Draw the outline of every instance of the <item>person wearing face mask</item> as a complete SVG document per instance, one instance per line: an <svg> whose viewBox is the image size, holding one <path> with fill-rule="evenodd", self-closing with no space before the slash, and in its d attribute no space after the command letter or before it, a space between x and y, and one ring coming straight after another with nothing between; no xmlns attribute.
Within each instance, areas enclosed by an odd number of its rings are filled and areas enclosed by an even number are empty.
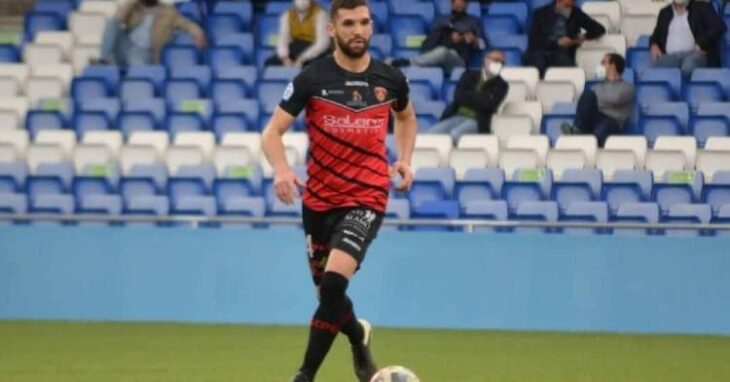
<svg viewBox="0 0 730 382"><path fill-rule="evenodd" d="M575 58L577 49L587 40L598 39L606 33L605 28L575 5L575 0L554 0L554 2L538 9L534 12L529 32L528 47L526 54L526 60L528 65L536 67L540 72L542 78L549 66L567 67L576 66ZM580 32L585 29L585 33Z"/></svg>
<svg viewBox="0 0 730 382"><path fill-rule="evenodd" d="M467 13L467 0L452 0L452 14L442 15L437 18L429 34L421 47L421 54L415 57L407 58L389 59L393 66L400 67L414 66L425 67L440 67L448 74L455 68L465 66L471 59L473 55L477 54L487 46L487 42L480 19Z"/></svg>
<svg viewBox="0 0 730 382"><path fill-rule="evenodd" d="M451 134L455 145L462 135L478 133L489 134L492 116L506 97L510 86L500 75L504 66L505 56L502 51L492 51L485 56L483 67L479 69L466 71L459 80L454 95L454 100L444 112L441 121L432 127L428 132L432 134Z"/></svg>
<svg viewBox="0 0 730 382"><path fill-rule="evenodd" d="M181 30L192 35L198 49L203 49L207 43L204 32L198 25L182 16L173 6L161 4L159 0L129 0L121 5L115 17L108 21L103 36L101 50L101 58L98 63L105 63L121 65L136 65L159 64L162 48L170 41L177 30Z"/></svg>
<svg viewBox="0 0 730 382"><path fill-rule="evenodd" d="M635 100L635 90L633 85L623 80L622 76L625 66L625 61L623 57L614 53L606 55L596 70L596 77L602 82L584 91L579 100L573 126L565 122L561 127L562 133L566 135L579 134L590 134L595 135L601 147L604 143L608 136L620 133L633 112Z"/></svg>
<svg viewBox="0 0 730 382"><path fill-rule="evenodd" d="M660 11L654 31L650 39L651 47L651 53L655 67L680 68L685 77L689 77L694 69L700 67L720 65L720 55L718 49L718 45L727 28L724 22L716 12L712 4L706 1L686 0L674 0L672 4L668 5Z"/></svg>
<svg viewBox="0 0 730 382"><path fill-rule="evenodd" d="M276 54L266 61L266 65L293 67L302 67L307 63L327 53L330 46L330 40L327 33L327 25L328 21L327 12L319 5L311 0L293 0L292 7L281 15L276 50Z"/></svg>

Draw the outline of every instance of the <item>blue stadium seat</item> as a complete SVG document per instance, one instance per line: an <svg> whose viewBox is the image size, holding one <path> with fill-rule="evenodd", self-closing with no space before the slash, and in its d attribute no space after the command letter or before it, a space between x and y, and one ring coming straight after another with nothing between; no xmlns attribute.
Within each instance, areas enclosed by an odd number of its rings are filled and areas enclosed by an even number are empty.
<svg viewBox="0 0 730 382"><path fill-rule="evenodd" d="M691 83L698 82L713 82L718 84L722 89L726 99L730 99L730 68L697 68L692 72Z"/></svg>
<svg viewBox="0 0 730 382"><path fill-rule="evenodd" d="M379 33L383 33L387 32L389 16L390 14L387 2L378 2L376 1L369 4L372 18L374 23L374 31Z"/></svg>
<svg viewBox="0 0 730 382"><path fill-rule="evenodd" d="M622 204L631 203L635 203L648 201L653 187L653 176L650 170L617 170L614 174L612 181L603 183L602 195L601 199L607 202L611 215L615 215Z"/></svg>
<svg viewBox="0 0 730 382"><path fill-rule="evenodd" d="M262 76L262 80L269 81L285 81L287 82L292 81L295 76L300 72L300 68L292 67L273 66L265 68Z"/></svg>
<svg viewBox="0 0 730 382"><path fill-rule="evenodd" d="M16 63L20 61L20 54L17 47L11 44L0 44L0 63Z"/></svg>
<svg viewBox="0 0 730 382"><path fill-rule="evenodd" d="M259 81L257 88L257 92L261 107L261 110L265 113L272 113L274 109L278 106L281 101L282 97L287 86L288 82L284 81Z"/></svg>
<svg viewBox="0 0 730 382"><path fill-rule="evenodd" d="M99 78L103 80L111 91L112 93L116 93L116 89L118 88L120 81L121 76L118 67L110 65L91 65L86 67L83 71L82 78Z"/></svg>
<svg viewBox="0 0 730 382"><path fill-rule="evenodd" d="M639 83L646 82L662 82L666 83L670 86L673 96L675 99L682 94L682 75L680 69L670 68L652 68L643 71L637 72Z"/></svg>
<svg viewBox="0 0 730 382"><path fill-rule="evenodd" d="M73 214L75 207L73 197L69 192L71 181L73 177L73 169L70 164L64 163L42 163L38 167L35 175L28 177L26 183L26 187L30 203L29 213L50 214Z"/></svg>
<svg viewBox="0 0 730 382"><path fill-rule="evenodd" d="M639 82L636 86L636 99L638 104L643 108L647 107L654 103L665 102L672 102L677 100L677 99L672 90L670 85L665 82L659 81L647 81L643 82Z"/></svg>
<svg viewBox="0 0 730 382"><path fill-rule="evenodd" d="M206 122L200 114L192 112L169 112L165 124L165 129L173 136L181 132L201 131L206 130Z"/></svg>
<svg viewBox="0 0 730 382"><path fill-rule="evenodd" d="M115 98L94 98L96 99L77 100L75 113L88 112L100 112L107 116L111 121L115 120L121 108L121 103L119 99Z"/></svg>
<svg viewBox="0 0 730 382"><path fill-rule="evenodd" d="M251 33L232 33L219 37L214 43L213 48L236 48L240 50L243 55L243 63L248 64L253 63L255 42L254 41L254 35ZM209 62L213 65L213 60Z"/></svg>
<svg viewBox="0 0 730 382"><path fill-rule="evenodd" d="M575 202L570 204L565 210L561 212L558 220L561 222L572 223L607 223L609 214L608 209L608 203L601 201L593 201L591 202ZM608 232L604 229L598 228L562 228L562 233L579 234L602 234Z"/></svg>
<svg viewBox="0 0 730 382"><path fill-rule="evenodd" d="M122 214L123 206L122 199L120 195L116 193L113 185L108 179L101 177L78 177L74 179L72 188L76 199L76 212L82 214L93 214L116 215Z"/></svg>
<svg viewBox="0 0 730 382"><path fill-rule="evenodd" d="M28 110L25 121L25 127L32 136L35 136L40 130L58 130L63 129L68 125L63 114L57 111L33 110Z"/></svg>
<svg viewBox="0 0 730 382"><path fill-rule="evenodd" d="M627 54L627 66L633 69L637 74L642 72L652 67L653 65L653 60L649 48L642 48L634 47L628 49Z"/></svg>
<svg viewBox="0 0 730 382"><path fill-rule="evenodd" d="M175 33L172 39L171 43L175 45L183 45L194 46L195 44L195 40L192 35L182 32L178 32L176 33Z"/></svg>
<svg viewBox="0 0 730 382"><path fill-rule="evenodd" d="M241 114L246 118L248 126L255 130L258 125L260 114L259 104L258 101L251 99L241 99L237 100L228 100L217 103L216 114L214 115L223 116L231 114Z"/></svg>
<svg viewBox="0 0 730 382"><path fill-rule="evenodd" d="M215 6L213 11L213 15L229 14L237 16L243 26L247 30L249 30L253 19L253 8L251 2L229 1L218 1Z"/></svg>
<svg viewBox="0 0 730 382"><path fill-rule="evenodd" d="M183 101L199 99L203 97L203 93L197 81L193 79L169 79L164 86L164 94L168 103L179 103Z"/></svg>
<svg viewBox="0 0 730 382"><path fill-rule="evenodd" d="M248 88L244 82L240 80L229 80L217 79L212 82L209 91L209 96L216 104L223 101L243 99L247 98L250 93Z"/></svg>
<svg viewBox="0 0 730 382"><path fill-rule="evenodd" d="M207 35L214 41L215 41L223 36L235 33L240 33L245 31L245 28L239 17L233 14L213 14L208 17L206 29Z"/></svg>
<svg viewBox="0 0 730 382"><path fill-rule="evenodd" d="M650 47L650 35L640 35L634 47L645 48L649 49Z"/></svg>
<svg viewBox="0 0 730 382"><path fill-rule="evenodd" d="M24 163L16 162L0 162L0 194L14 193L23 191L25 187L25 183L28 176L28 171Z"/></svg>
<svg viewBox="0 0 730 382"><path fill-rule="evenodd" d="M24 32L26 40L33 41L37 33L41 31L61 31L66 29L66 18L61 16L57 12L41 11L30 11L25 14L24 19Z"/></svg>
<svg viewBox="0 0 730 382"><path fill-rule="evenodd" d="M168 45L163 49L162 56L162 62L164 66L168 68L179 67L197 66L201 64L201 56L196 47L181 45Z"/></svg>
<svg viewBox="0 0 730 382"><path fill-rule="evenodd" d="M167 78L167 69L161 65L142 65L138 66L132 66L128 68L126 79L145 79L151 81L154 85L156 89L156 93L160 94L161 89Z"/></svg>
<svg viewBox="0 0 730 382"><path fill-rule="evenodd" d="M692 112L697 112L700 103L711 102L723 102L725 98L723 90L720 84L716 82L691 82L684 88L684 100L689 103Z"/></svg>
<svg viewBox="0 0 730 382"><path fill-rule="evenodd" d="M407 67L402 70L404 75L408 78L411 87L415 84L423 83L428 85L431 90L432 98L437 97L441 92L444 80L443 71L438 68L412 67Z"/></svg>
<svg viewBox="0 0 730 382"><path fill-rule="evenodd" d="M428 201L425 201L411 211L411 219L445 219L454 220L459 218L460 211L458 202L451 200L432 200ZM449 227L440 226L434 225L413 225L410 230L419 231L450 231L455 229Z"/></svg>
<svg viewBox="0 0 730 382"><path fill-rule="evenodd" d="M100 78L86 78L82 77L73 79L71 87L71 97L76 101L90 100L94 99L111 97L115 95L112 89L107 85L106 81Z"/></svg>
<svg viewBox="0 0 730 382"><path fill-rule="evenodd" d="M502 200L476 200L469 203L466 207L462 205L462 211L461 218L466 219L488 220L495 221L501 221L503 222L508 220L508 210L507 203ZM475 227L474 232L493 231L501 232L504 231L509 231L509 229L501 228L494 229L487 227Z"/></svg>
<svg viewBox="0 0 730 382"><path fill-rule="evenodd" d="M280 15L285 12L291 9L292 5L290 2L278 1L269 1L271 2L266 2L264 12L267 15Z"/></svg>
<svg viewBox="0 0 730 382"><path fill-rule="evenodd" d="M510 221L531 222L545 222L549 223L558 221L559 211L557 203L553 201L522 201L510 214ZM524 227L520 228L515 228L514 231L519 232L556 232L557 230L553 228L535 228Z"/></svg>
<svg viewBox="0 0 730 382"><path fill-rule="evenodd" d="M113 122L117 118L111 119L108 114L102 111L78 111L73 115L72 124L73 128L76 132L77 136L82 137L86 132L91 131L110 130L114 128Z"/></svg>
<svg viewBox="0 0 730 382"><path fill-rule="evenodd" d="M244 65L249 62L241 49L233 46L219 46L215 47L211 47L208 51L208 61L212 69L216 71L231 67L236 67Z"/></svg>
<svg viewBox="0 0 730 382"><path fill-rule="evenodd" d="M517 211L520 204L527 202L543 201L548 199L552 188L552 174L550 170L537 169L535 170L516 170L512 180L507 181L503 184L502 193L502 197L507 203L511 214Z"/></svg>
<svg viewBox="0 0 730 382"><path fill-rule="evenodd" d="M161 126L165 119L166 118L167 108L165 101L161 99L148 99L146 100L140 100L126 101L124 104L124 110L126 113L139 112L144 112L154 117L155 126Z"/></svg>
<svg viewBox="0 0 730 382"><path fill-rule="evenodd" d="M488 14L493 15L510 15L516 18L523 29L527 25L528 11L527 4L520 2L494 2L489 6L488 10Z"/></svg>
<svg viewBox="0 0 730 382"><path fill-rule="evenodd" d="M203 12L201 8L201 3L194 1L187 1L185 2L177 2L176 7L181 14L195 23L200 24L203 22Z"/></svg>
<svg viewBox="0 0 730 382"><path fill-rule="evenodd" d="M713 215L716 216L725 205L730 205L730 172L726 171L717 171L714 175L710 183L704 185L702 193L702 203L706 203L712 206Z"/></svg>
<svg viewBox="0 0 730 382"><path fill-rule="evenodd" d="M654 183L652 194L652 200L658 204L662 215L667 215L673 205L682 204L691 204L696 202L700 199L702 190L704 183L704 177L701 173L686 171L668 172L663 175L662 182Z"/></svg>
<svg viewBox="0 0 730 382"><path fill-rule="evenodd" d="M567 169L563 174L562 179L553 184L552 193L552 199L557 202L561 213L566 212L573 203L584 202L590 202L598 200L600 198L602 187L602 174L600 170Z"/></svg>
<svg viewBox="0 0 730 382"><path fill-rule="evenodd" d="M167 172L165 166L161 164L153 165L136 166L132 168L130 176L124 177L120 180L119 190L124 202L124 214L134 214L164 216L168 214L169 210L169 202L167 196L163 194L167 183Z"/></svg>
<svg viewBox="0 0 730 382"><path fill-rule="evenodd" d="M504 15L484 14L481 18L485 33L487 38L490 42L499 40L503 35L516 35L522 33L522 27L517 17L510 15Z"/></svg>
<svg viewBox="0 0 730 382"><path fill-rule="evenodd" d="M547 135L550 141L551 146L555 146L559 137L562 136L562 131L561 127L563 123L567 123L572 124L574 123L575 116L566 114L547 114L543 115L541 128L542 134Z"/></svg>
<svg viewBox="0 0 730 382"><path fill-rule="evenodd" d="M457 85L457 83L452 81L446 81L443 86L442 88L441 99L448 104L449 104L453 101L454 93L456 89Z"/></svg>
<svg viewBox="0 0 730 382"><path fill-rule="evenodd" d="M480 201L488 201L500 198L505 178L504 174L501 169L495 168L473 168L466 171L463 180L459 181L455 184L454 195L454 199L458 200L463 212L473 203Z"/></svg>
<svg viewBox="0 0 730 382"><path fill-rule="evenodd" d="M275 47L277 40L279 24L279 15L262 15L255 18L255 41L257 46L266 47Z"/></svg>
<svg viewBox="0 0 730 382"><path fill-rule="evenodd" d="M27 194L23 193L0 193L0 214L25 214L28 210L28 199Z"/></svg>
<svg viewBox="0 0 730 382"><path fill-rule="evenodd" d="M674 116L662 115L660 116L645 116L640 118L640 130L644 136L646 136L650 146L653 146L657 138L661 136L672 136L683 135L683 130L678 119Z"/></svg>
<svg viewBox="0 0 730 382"><path fill-rule="evenodd" d="M501 35L497 41L490 41L490 42L494 48L498 48L504 50L516 50L523 54L525 53L527 49L528 41L527 36L523 34L515 34L513 35Z"/></svg>
<svg viewBox="0 0 730 382"><path fill-rule="evenodd" d="M690 129L697 140L699 147L704 147L708 138L713 137L724 137L730 135L730 119L723 116L696 116L692 118Z"/></svg>
<svg viewBox="0 0 730 382"><path fill-rule="evenodd" d="M423 19L419 16L411 15L391 15L389 22L389 29L393 37L394 47L415 49L421 47L422 43L426 36L427 32Z"/></svg>
<svg viewBox="0 0 730 382"><path fill-rule="evenodd" d="M37 0L34 5L33 11L44 12L50 12L56 14L63 19L66 20L68 16L78 5L80 1L76 0Z"/></svg>
<svg viewBox="0 0 730 382"><path fill-rule="evenodd" d="M250 181L246 179L226 179L220 178L215 180L213 187L213 193L218 203L218 210L220 214L244 214L248 211L249 199L253 197L258 197ZM260 198L262 205L262 216L265 211L265 200Z"/></svg>
<svg viewBox="0 0 730 382"><path fill-rule="evenodd" d="M121 84L119 89L120 97L123 101L149 99L156 98L157 95L155 86L153 82L147 79L143 79L125 79Z"/></svg>
<svg viewBox="0 0 730 382"><path fill-rule="evenodd" d="M206 95L213 77L213 75L210 67L205 65L195 66L181 68L181 67L171 69L169 80L173 80L190 79L195 81L200 89L203 95Z"/></svg>
<svg viewBox="0 0 730 382"><path fill-rule="evenodd" d="M684 225L689 224L710 224L712 217L712 210L710 205L706 204L677 204L672 206L666 215L660 218L660 222L666 224L680 224ZM688 230L668 229L663 232L667 235L676 236L698 236L702 234L702 232L698 230Z"/></svg>
<svg viewBox="0 0 730 382"><path fill-rule="evenodd" d="M434 4L430 2L412 2L396 1L390 3L391 7L391 12L392 18L408 15L412 15L420 17L423 23L430 26L434 21L436 12ZM393 31L392 27L390 30Z"/></svg>
<svg viewBox="0 0 730 382"><path fill-rule="evenodd" d="M423 115L427 115L438 121L441 117L446 108L446 104L442 101L420 100L415 99L417 100L413 100L413 106L417 112L419 116Z"/></svg>
<svg viewBox="0 0 730 382"><path fill-rule="evenodd" d="M638 223L657 224L659 221L659 207L656 203L648 202L630 202L621 205L614 216L611 217L611 221L617 223ZM654 232L654 230L648 229L650 230L613 229L614 234L641 235Z"/></svg>
<svg viewBox="0 0 730 382"><path fill-rule="evenodd" d="M690 113L688 104L684 102L661 102L659 103L654 103L649 105L642 110L642 118L648 116L674 116L680 124L681 133L688 131Z"/></svg>
<svg viewBox="0 0 730 382"><path fill-rule="evenodd" d="M219 140L226 134L230 132L237 132L254 131L254 125L250 125L245 115L241 113L215 113L211 121L211 129Z"/></svg>
<svg viewBox="0 0 730 382"><path fill-rule="evenodd" d="M453 168L419 168L416 172L412 188L409 194L409 199L413 210L417 210L422 203L429 201L434 201L450 199L452 195L455 181L455 174Z"/></svg>
<svg viewBox="0 0 730 382"><path fill-rule="evenodd" d="M217 201L211 194L211 189L213 181L215 177L215 169L209 165L202 165L198 166L185 166L181 167L176 176L169 179L167 187L167 192L171 205L171 211L173 214L196 215L213 216L217 214Z"/></svg>
<svg viewBox="0 0 730 382"><path fill-rule="evenodd" d="M254 66L242 66L240 67L234 67L224 68L220 70L214 71L215 78L221 80L231 80L242 81L246 86L250 95L254 95L252 91L255 87L258 80L258 69Z"/></svg>
<svg viewBox="0 0 730 382"><path fill-rule="evenodd" d="M151 112L143 111L122 111L119 115L116 122L117 129L121 131L125 136L129 136L132 132L139 131L148 131L155 130L159 127L155 117Z"/></svg>
<svg viewBox="0 0 730 382"><path fill-rule="evenodd" d="M711 219L711 224L719 224L730 225L730 204L722 206L718 213L713 215ZM730 231L726 230L716 230L714 233L717 235L730 236Z"/></svg>

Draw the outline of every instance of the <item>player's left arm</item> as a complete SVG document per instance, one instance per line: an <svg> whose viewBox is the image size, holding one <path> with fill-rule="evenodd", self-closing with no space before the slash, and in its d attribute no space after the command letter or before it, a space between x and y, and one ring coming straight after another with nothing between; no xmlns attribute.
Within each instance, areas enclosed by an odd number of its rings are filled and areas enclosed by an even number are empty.
<svg viewBox="0 0 730 382"><path fill-rule="evenodd" d="M400 175L402 179L402 183L397 187L398 191L406 191L410 189L413 179L413 174L410 166L417 133L417 118L412 103L409 102L405 109L395 112L395 119L394 134L398 151L398 158L391 168L391 176Z"/></svg>

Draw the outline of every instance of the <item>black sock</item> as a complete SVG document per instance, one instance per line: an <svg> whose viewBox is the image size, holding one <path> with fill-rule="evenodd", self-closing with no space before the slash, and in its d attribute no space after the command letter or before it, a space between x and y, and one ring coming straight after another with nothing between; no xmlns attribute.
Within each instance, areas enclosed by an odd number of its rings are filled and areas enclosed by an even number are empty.
<svg viewBox="0 0 730 382"><path fill-rule="evenodd" d="M300 370L313 379L319 369L331 347L341 327L346 308L346 297L345 293L349 282L347 278L335 272L325 272L321 279L320 290L320 303L311 322L309 341L303 364Z"/></svg>
<svg viewBox="0 0 730 382"><path fill-rule="evenodd" d="M346 304L345 315L341 327L340 332L347 336L351 345L358 345L363 343L364 337L364 330L358 321L354 312L354 308L351 299L347 296L345 296L345 306Z"/></svg>

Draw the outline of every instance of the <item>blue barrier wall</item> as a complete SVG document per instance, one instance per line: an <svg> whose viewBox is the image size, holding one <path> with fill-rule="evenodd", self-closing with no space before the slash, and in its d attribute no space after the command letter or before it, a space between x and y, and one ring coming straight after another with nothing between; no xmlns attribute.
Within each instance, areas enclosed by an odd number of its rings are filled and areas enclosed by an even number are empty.
<svg viewBox="0 0 730 382"><path fill-rule="evenodd" d="M636 237L509 234L489 234L382 232L350 289L360 314L380 325L417 327L705 333L730 334L730 240L726 238ZM0 319L134 320L298 324L307 322L315 303L306 266L302 234L293 230L138 228L7 226L0 228Z"/></svg>

